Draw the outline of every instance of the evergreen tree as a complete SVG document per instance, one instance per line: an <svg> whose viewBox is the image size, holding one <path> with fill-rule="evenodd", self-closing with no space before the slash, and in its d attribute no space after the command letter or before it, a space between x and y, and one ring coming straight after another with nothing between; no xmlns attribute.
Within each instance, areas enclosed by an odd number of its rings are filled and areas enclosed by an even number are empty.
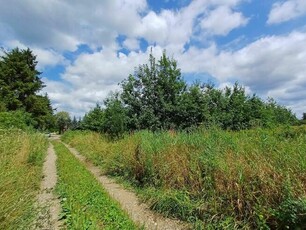
<svg viewBox="0 0 306 230"><path fill-rule="evenodd" d="M50 129L54 124L53 110L48 95L42 96L37 94L44 86L39 76L41 73L36 68L37 63L36 58L30 49L22 50L16 48L8 52L4 52L4 55L0 59L0 111L12 111L21 110L31 114L35 124L35 128L42 129Z"/></svg>

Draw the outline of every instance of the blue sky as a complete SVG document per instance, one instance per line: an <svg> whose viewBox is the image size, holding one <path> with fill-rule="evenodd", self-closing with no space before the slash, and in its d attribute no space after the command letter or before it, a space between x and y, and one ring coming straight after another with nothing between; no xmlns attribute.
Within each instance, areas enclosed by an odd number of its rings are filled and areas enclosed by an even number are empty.
<svg viewBox="0 0 306 230"><path fill-rule="evenodd" d="M4 0L0 17L0 45L8 50L17 46L21 48L30 47L37 56L39 69L43 72L42 76L46 86L42 93L47 92L54 106L60 111L65 110L76 116L82 116L98 102L102 102L110 92L119 89L118 83L134 72L134 68L148 60L148 55L152 47L154 55L158 57L164 49L177 60L183 76L189 82L196 80L213 82L220 88L231 85L236 81L245 86L246 91L251 94L255 93L265 99L272 97L281 104L290 108L300 117L306 110L306 0L272 0L268 1L248 0L101 0L64 0L60 1L50 0Z"/></svg>

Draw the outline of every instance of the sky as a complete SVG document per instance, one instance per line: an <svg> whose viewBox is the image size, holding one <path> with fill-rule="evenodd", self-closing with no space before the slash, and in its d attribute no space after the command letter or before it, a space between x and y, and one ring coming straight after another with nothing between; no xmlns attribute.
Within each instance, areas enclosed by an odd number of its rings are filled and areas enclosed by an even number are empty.
<svg viewBox="0 0 306 230"><path fill-rule="evenodd" d="M119 83L133 73L138 66L147 62L151 48L155 57L159 58L163 50L177 61L183 77L190 84L196 80L203 82L213 82L217 88L230 87L237 81L245 87L247 93L259 95L264 100L271 96L280 104L290 108L299 118L306 109L306 0L150 0L1 0L0 29L0 46L7 50L17 47L25 48L29 47L37 57L39 70L43 72L41 76L46 86L41 93L47 93L57 111L68 111L72 116L81 117L98 103L102 103L110 93L120 89Z"/></svg>

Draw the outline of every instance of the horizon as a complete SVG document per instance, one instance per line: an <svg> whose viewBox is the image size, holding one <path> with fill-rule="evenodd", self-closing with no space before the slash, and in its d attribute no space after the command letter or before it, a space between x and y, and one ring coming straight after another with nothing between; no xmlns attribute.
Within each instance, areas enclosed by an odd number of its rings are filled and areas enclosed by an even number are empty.
<svg viewBox="0 0 306 230"><path fill-rule="evenodd" d="M300 118L306 110L306 72L305 68L306 58L306 2L302 0L281 1L277 0L266 2L251 0L182 0L178 1L170 0L139 0L95 1L46 1L34 2L30 0L14 0L3 4L3 11L0 17L0 46L7 50L17 47L23 49L29 47L37 57L39 71L44 72L41 76L46 86L41 93L48 93L54 108L69 112L71 116L81 117L98 103L102 103L109 93L119 89L118 84L130 74L140 65L147 62L152 46L154 55L158 60L163 50L177 61L184 80L189 84L196 80L203 82L211 81L219 88L230 87L237 81L244 86L248 94L256 94L264 100L271 96L280 104L290 109Z"/></svg>

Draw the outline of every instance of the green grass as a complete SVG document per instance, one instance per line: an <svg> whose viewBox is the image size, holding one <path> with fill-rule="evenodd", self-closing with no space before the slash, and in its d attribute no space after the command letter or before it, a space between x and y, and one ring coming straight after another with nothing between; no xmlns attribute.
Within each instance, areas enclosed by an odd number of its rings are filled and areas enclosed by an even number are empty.
<svg viewBox="0 0 306 230"><path fill-rule="evenodd" d="M30 229L36 217L37 211L34 205L40 187L40 183L42 176L42 167L48 143L46 139L43 135L36 133L28 133L18 130L11 129L7 130L0 129L0 229Z"/></svg>
<svg viewBox="0 0 306 230"><path fill-rule="evenodd" d="M63 140L75 147L90 160L101 167L105 173L122 178L134 186L141 196L150 204L151 208L168 216L172 216L195 223L197 228L228 229L240 228L244 229L271 228L297 228L303 226L306 222L306 127L281 127L269 130L258 129L236 132L223 131L217 129L205 130L198 130L191 133L179 133L169 132L153 133L145 131L133 134L115 142L110 142L99 134L88 132L69 132L64 135Z"/></svg>
<svg viewBox="0 0 306 230"><path fill-rule="evenodd" d="M127 214L119 208L121 207L117 202L113 201L95 178L86 168L86 167L75 158L64 145L58 142L53 142L58 158L57 163L57 167L59 178L56 190L60 196L63 213L62 214L62 219L64 219L68 229L137 229L136 225L129 219Z"/></svg>

